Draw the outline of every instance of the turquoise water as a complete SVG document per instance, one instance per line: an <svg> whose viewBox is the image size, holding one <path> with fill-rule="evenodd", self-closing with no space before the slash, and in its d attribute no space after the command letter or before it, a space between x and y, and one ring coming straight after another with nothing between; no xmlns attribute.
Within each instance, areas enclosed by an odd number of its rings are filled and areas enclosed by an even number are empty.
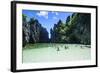
<svg viewBox="0 0 100 73"><path fill-rule="evenodd" d="M23 47L22 55L23 61L22 59L23 63L27 63L42 62L52 62L65 61L69 61L84 60L90 60L91 58L91 49L90 45L86 45L74 44L45 44L47 43L43 44L37 43L39 44L30 44L30 45L28 44L24 49Z"/></svg>

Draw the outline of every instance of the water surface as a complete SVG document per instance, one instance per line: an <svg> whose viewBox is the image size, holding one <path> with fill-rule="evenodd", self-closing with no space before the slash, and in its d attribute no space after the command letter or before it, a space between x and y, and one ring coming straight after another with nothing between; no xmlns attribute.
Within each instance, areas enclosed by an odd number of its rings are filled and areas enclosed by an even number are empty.
<svg viewBox="0 0 100 73"><path fill-rule="evenodd" d="M35 44L29 44L25 46L27 47L24 47L22 52L24 53L22 53L23 63L28 63L43 62L51 62L66 61L71 61L86 60L90 60L91 58L91 49L90 45L73 44L50 44L44 43L40 44L42 43L39 43Z"/></svg>

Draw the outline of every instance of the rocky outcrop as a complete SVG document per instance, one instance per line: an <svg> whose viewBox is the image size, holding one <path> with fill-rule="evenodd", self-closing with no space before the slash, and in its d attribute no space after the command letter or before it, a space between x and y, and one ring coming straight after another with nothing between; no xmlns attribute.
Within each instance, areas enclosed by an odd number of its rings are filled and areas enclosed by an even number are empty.
<svg viewBox="0 0 100 73"><path fill-rule="evenodd" d="M86 13L82 14L84 13L81 14L80 12L79 14L75 14L75 15L74 19L76 17L77 18L76 21L77 21L76 24L74 20L71 22L74 22L69 24L75 25L74 26L73 31L71 32L74 32L70 34L73 34L76 38L77 40L78 38L79 43L86 44L91 44L91 15Z"/></svg>
<svg viewBox="0 0 100 73"><path fill-rule="evenodd" d="M30 36L29 38L30 32L30 26L26 20L26 16L24 15L23 14L23 18L22 27L23 25L22 30L22 36L23 48L27 43L28 41L29 43Z"/></svg>
<svg viewBox="0 0 100 73"><path fill-rule="evenodd" d="M56 43L72 43L87 44L91 44L91 15L87 13L73 13L72 16L68 16L67 20L66 18L66 23L62 23L60 19L57 24L55 24L53 29L51 29L51 42Z"/></svg>
<svg viewBox="0 0 100 73"><path fill-rule="evenodd" d="M40 43L48 43L49 42L49 38L48 33L46 29L47 28L41 27L40 31L39 42Z"/></svg>
<svg viewBox="0 0 100 73"><path fill-rule="evenodd" d="M57 24L54 24L54 27L50 30L51 34L51 38L49 39L48 33L46 28L45 28L41 25L37 19L31 18L29 21L28 23L26 19L27 18L24 14L23 17L23 29L22 27L23 31L22 29L23 33L23 47L28 43L46 43L50 42L55 43L73 43L77 44L75 43L80 44L91 44L91 15L88 13L73 13L72 16L68 16L65 23L63 23L60 19Z"/></svg>
<svg viewBox="0 0 100 73"><path fill-rule="evenodd" d="M32 44L37 43L42 43L40 42L44 43L48 42L49 38L48 37L48 33L46 29L47 28L45 28L42 26L41 25L37 19L31 18L29 22L27 22L26 18L27 18L24 14L23 16L23 41L22 39L23 43L23 47L28 43L34 43Z"/></svg>
<svg viewBox="0 0 100 73"><path fill-rule="evenodd" d="M30 28L30 38L29 42L31 43L35 43L39 42L39 38L41 25L38 21L39 20L37 20L33 18L31 18L29 22Z"/></svg>

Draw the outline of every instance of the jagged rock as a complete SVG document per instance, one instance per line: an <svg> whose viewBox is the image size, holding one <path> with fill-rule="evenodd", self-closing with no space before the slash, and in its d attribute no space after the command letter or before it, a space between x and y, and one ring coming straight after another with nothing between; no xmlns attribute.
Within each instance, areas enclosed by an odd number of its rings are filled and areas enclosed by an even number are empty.
<svg viewBox="0 0 100 73"><path fill-rule="evenodd" d="M72 16L68 16L67 20L66 18L66 23L62 23L62 22L60 19L57 24L55 24L53 29L51 29L51 41L54 43L72 43L87 44L91 44L91 22L90 24L91 20L91 15L87 13L73 13Z"/></svg>
<svg viewBox="0 0 100 73"><path fill-rule="evenodd" d="M23 44L23 48L29 41L30 36L29 38L30 32L30 26L26 20L26 16L24 14L23 17L23 21L22 25L23 25L22 29L22 33L23 39L22 37Z"/></svg>
<svg viewBox="0 0 100 73"><path fill-rule="evenodd" d="M32 44L37 43L42 43L40 42L45 43L49 41L48 33L46 29L47 28L45 28L42 26L41 25L38 20L37 20L33 18L31 18L29 22L27 22L26 17L27 16L23 15L23 30L22 28L23 34L23 41L22 39L23 43L23 47L28 43L34 43Z"/></svg>
<svg viewBox="0 0 100 73"><path fill-rule="evenodd" d="M54 24L54 27L50 30L51 34L51 38L49 39L48 33L46 28L45 28L41 25L37 19L32 18L28 21L30 22L27 22L26 17L27 16L23 15L23 29L22 27L23 31L22 29L23 33L23 47L28 43L46 43L50 42L55 43L71 43L86 44L91 44L91 15L88 13L73 13L72 16L68 16L68 18L67 18L65 23L63 23L60 19L57 24Z"/></svg>
<svg viewBox="0 0 100 73"><path fill-rule="evenodd" d="M31 18L29 23L30 25L30 41L28 42L33 43L39 42L40 29L41 27L40 26L41 24L37 21L39 20L36 20L32 18L32 20Z"/></svg>
<svg viewBox="0 0 100 73"><path fill-rule="evenodd" d="M41 27L39 39L40 39L39 42L42 43L48 43L49 42L49 38L48 33L46 29L47 28Z"/></svg>

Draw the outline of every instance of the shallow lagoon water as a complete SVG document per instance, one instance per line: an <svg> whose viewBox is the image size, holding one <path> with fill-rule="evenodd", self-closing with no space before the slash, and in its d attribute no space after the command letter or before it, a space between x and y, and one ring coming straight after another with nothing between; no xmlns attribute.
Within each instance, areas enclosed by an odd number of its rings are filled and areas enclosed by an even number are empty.
<svg viewBox="0 0 100 73"><path fill-rule="evenodd" d="M91 50L90 45L73 44L51 44L47 43L49 44L45 43L39 43L35 44L29 44L25 46L27 47L24 47L22 53L23 51L22 55L23 61L22 59L23 63L29 63L44 62L52 62L67 61L71 61L86 60L90 60L91 58Z"/></svg>

